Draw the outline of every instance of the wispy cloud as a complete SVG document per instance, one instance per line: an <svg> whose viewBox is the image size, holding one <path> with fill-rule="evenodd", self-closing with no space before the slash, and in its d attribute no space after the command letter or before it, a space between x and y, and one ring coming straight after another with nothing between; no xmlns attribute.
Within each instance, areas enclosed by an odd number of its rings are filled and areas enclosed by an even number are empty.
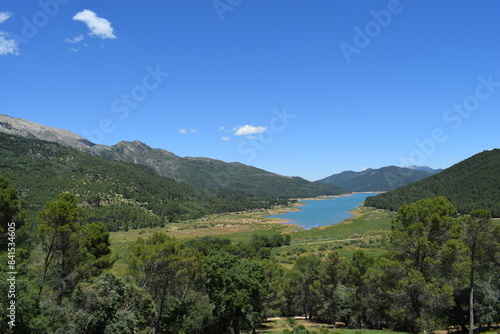
<svg viewBox="0 0 500 334"><path fill-rule="evenodd" d="M224 136L220 139L223 141L230 141L230 138L226 136Z"/></svg>
<svg viewBox="0 0 500 334"><path fill-rule="evenodd" d="M267 127L259 126L243 125L245 126L239 126L235 128L235 133L233 134L240 136L245 136L262 133L266 131Z"/></svg>
<svg viewBox="0 0 500 334"><path fill-rule="evenodd" d="M99 17L91 10L86 9L74 15L73 20L77 21L81 21L86 24L90 31L89 35L98 37L102 39L117 39L116 35L114 34L114 30L110 23L107 19Z"/></svg>
<svg viewBox="0 0 500 334"><path fill-rule="evenodd" d="M0 12L0 24L4 23L7 20L13 16L13 14L9 12Z"/></svg>
<svg viewBox="0 0 500 334"><path fill-rule="evenodd" d="M193 133L198 131L198 129L190 129L188 130L187 128L183 128L179 130L178 133L183 134L187 134L188 132Z"/></svg>
<svg viewBox="0 0 500 334"><path fill-rule="evenodd" d="M0 31L0 55L6 55L10 54L15 55L19 55L18 43L17 40L10 38L8 33L4 31ZM11 17L13 16L13 14L9 12L0 12L0 24L4 23L6 21Z"/></svg>
<svg viewBox="0 0 500 334"><path fill-rule="evenodd" d="M73 44L75 44L79 42L83 41L84 37L83 35L79 35L71 39L66 38L65 41L65 42Z"/></svg>
<svg viewBox="0 0 500 334"><path fill-rule="evenodd" d="M19 48L18 50L17 40L13 39L10 39L8 33L1 31L0 32L0 55L6 55L10 54L15 55L19 55Z"/></svg>

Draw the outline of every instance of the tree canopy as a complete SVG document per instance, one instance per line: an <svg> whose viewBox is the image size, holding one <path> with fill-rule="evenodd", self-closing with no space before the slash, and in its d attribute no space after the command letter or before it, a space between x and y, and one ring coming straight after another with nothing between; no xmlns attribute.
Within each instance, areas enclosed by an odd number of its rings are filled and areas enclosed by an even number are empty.
<svg viewBox="0 0 500 334"><path fill-rule="evenodd" d="M288 269L274 261L273 255L278 247L294 246L293 236L276 234L270 231L249 238L246 243L213 236L184 240L173 238L160 231L132 242L127 251L121 253L120 266L110 269L117 257L111 253L108 228L103 222L88 222L76 195L64 191L47 203L39 213L38 227L29 240L32 245L20 251L16 278L17 324L12 330L4 326L1 330L14 333L165 333L236 334L256 330L266 317L279 316L290 317L288 333L308 333L308 329L292 321L295 315L334 324L341 322L356 328L386 328L414 333L439 329L458 324L465 330L479 324L488 326L500 320L500 225L494 223L488 210L475 210L465 217L444 197L428 198L403 205L393 219L391 230L383 240L384 253L376 257L359 249L345 258L337 250L322 254L300 254ZM16 191L0 178L1 217L15 220L23 218L23 206ZM0 290L9 291L9 279L5 270L0 273ZM0 308L5 309L10 302L5 293L0 298ZM6 254L6 249L0 249L0 253Z"/></svg>
<svg viewBox="0 0 500 334"><path fill-rule="evenodd" d="M404 204L408 204L426 198L433 198L437 196L445 196L460 213L469 213L474 210L480 209L490 211L493 217L500 217L500 178L500 149L495 149L477 154L438 173L420 181L412 183L392 191L367 198L364 205L396 211Z"/></svg>

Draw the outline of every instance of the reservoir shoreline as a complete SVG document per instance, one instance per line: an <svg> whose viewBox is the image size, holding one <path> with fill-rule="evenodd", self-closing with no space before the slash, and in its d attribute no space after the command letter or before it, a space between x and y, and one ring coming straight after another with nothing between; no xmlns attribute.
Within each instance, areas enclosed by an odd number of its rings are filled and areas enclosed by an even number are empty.
<svg viewBox="0 0 500 334"><path fill-rule="evenodd" d="M309 229L333 225L341 223L355 216L353 211L359 207L370 194L376 195L382 192L351 192L353 193L331 196L325 196L310 198L297 199L298 203L294 205L294 209L281 214L263 216L268 218L277 219L276 223L293 225L305 229Z"/></svg>

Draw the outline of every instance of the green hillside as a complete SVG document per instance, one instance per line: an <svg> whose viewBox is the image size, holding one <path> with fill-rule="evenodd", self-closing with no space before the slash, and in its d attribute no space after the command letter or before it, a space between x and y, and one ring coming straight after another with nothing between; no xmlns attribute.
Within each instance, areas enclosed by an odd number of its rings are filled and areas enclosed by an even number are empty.
<svg viewBox="0 0 500 334"><path fill-rule="evenodd" d="M299 177L288 177L269 172L255 167L235 162L229 163L215 159L205 158L181 157L162 149L152 148L140 141L128 142L123 141L105 150L97 150L93 153L106 158L145 165L152 168L160 175L173 178L179 181L185 182L197 188L201 188L212 191L222 188L226 190L241 192L256 196L268 196L285 198L314 197L321 195L336 195L346 193L346 191L336 186L317 182L311 182Z"/></svg>
<svg viewBox="0 0 500 334"><path fill-rule="evenodd" d="M367 198L364 205L383 209L398 210L404 204L411 203L423 198L439 196L444 196L450 200L459 212L467 213L475 209L486 209L491 211L494 217L500 217L500 149L496 149L477 154L435 175L392 191L372 197Z"/></svg>
<svg viewBox="0 0 500 334"><path fill-rule="evenodd" d="M29 215L34 218L45 202L54 200L57 194L64 192L74 193L78 197L80 204L86 208L88 221L105 221L110 229L160 226L170 221L198 218L206 214L244 210L271 206L276 200L251 197L240 193L228 192L223 189L211 192L194 188L184 183L160 176L150 168L140 165L113 161L90 155L53 143L33 139L29 139L0 133L0 175L8 179L18 190L25 202Z"/></svg>
<svg viewBox="0 0 500 334"><path fill-rule="evenodd" d="M94 144L86 139L66 130L53 128L21 119L0 114L0 132L32 139L36 139L55 143L110 160L143 165L153 170L159 175L186 183L196 188L203 188L211 193L223 191L246 193L246 195L288 198L307 197L313 197L321 195L336 195L346 193L346 191L335 186L315 182L311 182L299 177L289 177L280 175L247 165L235 162L229 163L219 160L201 157L182 157L163 149L153 148L139 141L122 141L112 146Z"/></svg>
<svg viewBox="0 0 500 334"><path fill-rule="evenodd" d="M393 166L389 166L378 169L367 169L361 172L347 171L327 177L318 181L322 183L334 185L352 192L386 191L390 191L410 183L418 181L431 175L431 173L426 171Z"/></svg>

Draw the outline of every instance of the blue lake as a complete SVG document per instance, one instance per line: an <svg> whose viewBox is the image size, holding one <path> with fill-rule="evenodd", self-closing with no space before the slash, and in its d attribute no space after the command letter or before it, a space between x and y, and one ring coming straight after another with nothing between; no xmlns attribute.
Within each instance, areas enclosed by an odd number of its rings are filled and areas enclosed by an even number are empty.
<svg viewBox="0 0 500 334"><path fill-rule="evenodd" d="M294 211L278 215L266 216L270 218L277 218L289 220L291 224L297 225L305 229L309 229L322 226L327 226L339 223L353 216L349 211L356 208L369 196L377 195L379 193L355 193L355 194L348 196L322 200L312 200L302 201L307 205L303 206L300 206L300 211Z"/></svg>

